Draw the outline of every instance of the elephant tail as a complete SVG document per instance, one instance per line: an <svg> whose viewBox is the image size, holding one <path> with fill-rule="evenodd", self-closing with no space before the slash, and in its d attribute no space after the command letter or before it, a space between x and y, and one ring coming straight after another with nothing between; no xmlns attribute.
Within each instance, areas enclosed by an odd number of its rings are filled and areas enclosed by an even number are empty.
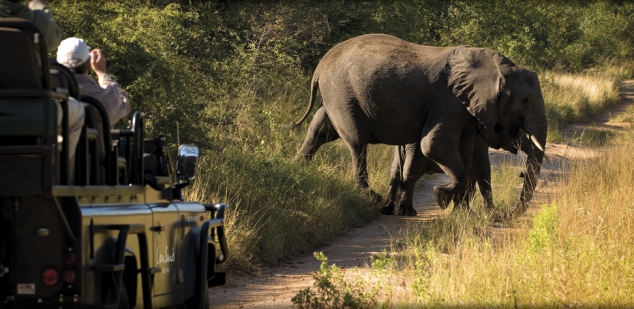
<svg viewBox="0 0 634 309"><path fill-rule="evenodd" d="M314 104L319 86L318 82L318 78L313 78L311 85L311 92L309 104L307 109L305 113L299 121L295 123L289 124L284 125L285 128L290 129L294 129L298 127L309 115L314 105Z"/></svg>

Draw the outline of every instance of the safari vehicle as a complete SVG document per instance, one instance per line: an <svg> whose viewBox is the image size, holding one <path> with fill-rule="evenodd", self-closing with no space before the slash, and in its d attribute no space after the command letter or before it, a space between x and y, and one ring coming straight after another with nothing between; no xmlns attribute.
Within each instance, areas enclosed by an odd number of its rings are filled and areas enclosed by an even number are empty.
<svg viewBox="0 0 634 309"><path fill-rule="evenodd" d="M182 190L195 177L199 151L195 145L180 145L176 172L172 167L164 138L145 138L141 111L134 112L129 129L112 130L105 109L97 100L80 95L73 73L57 63L49 63L42 35L36 27L24 20L7 18L0 21L0 308L162 308L167 307L206 308L208 304L208 288L224 284L224 273L216 271L216 266L229 258L224 229L225 204L204 204L184 201ZM74 164L74 172L70 174L67 112L69 96L81 99L85 107L86 117ZM63 109L61 132L57 132L57 104Z"/></svg>

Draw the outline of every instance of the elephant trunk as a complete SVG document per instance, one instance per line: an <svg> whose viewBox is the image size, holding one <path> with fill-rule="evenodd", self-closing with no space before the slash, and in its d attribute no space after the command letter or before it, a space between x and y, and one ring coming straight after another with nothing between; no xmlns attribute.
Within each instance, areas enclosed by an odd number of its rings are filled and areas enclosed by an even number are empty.
<svg viewBox="0 0 634 309"><path fill-rule="evenodd" d="M526 138L522 138L522 150L527 154L526 167L526 171L524 175L524 182L519 202L515 210L514 215L521 215L526 209L534 194L541 167L542 160L544 160L547 134L547 123L544 102L540 95L541 100L533 105L533 110L529 110L524 120L524 130L527 134Z"/></svg>

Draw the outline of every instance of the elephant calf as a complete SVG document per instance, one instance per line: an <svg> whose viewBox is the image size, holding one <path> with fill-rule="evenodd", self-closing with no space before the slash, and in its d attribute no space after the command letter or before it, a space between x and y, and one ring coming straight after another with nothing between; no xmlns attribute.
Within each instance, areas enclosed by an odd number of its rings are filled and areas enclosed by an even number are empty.
<svg viewBox="0 0 634 309"><path fill-rule="evenodd" d="M384 214L391 215L395 214L395 204L399 205L398 215L415 216L416 212L413 206L413 193L416 182L425 174L443 173L442 169L434 162L425 157L422 153L418 143L395 147L395 154L392 164L390 185L386 205L380 210ZM524 134L519 134L513 139L505 132L501 132L493 140L497 143L494 148L503 149L516 155L518 148L527 154L526 171L533 171L530 173L526 172L522 174L525 179L519 202L512 215L518 215L524 212L528 203L531 199L537 182L536 170L538 165L536 154L541 151L538 146ZM472 165L466 197L467 201L471 200L475 192L475 184L477 183L484 202L485 207L490 211L493 207L491 180L491 169L488 151L489 145L485 137L480 134L476 134L474 148ZM444 209L447 205L438 205Z"/></svg>

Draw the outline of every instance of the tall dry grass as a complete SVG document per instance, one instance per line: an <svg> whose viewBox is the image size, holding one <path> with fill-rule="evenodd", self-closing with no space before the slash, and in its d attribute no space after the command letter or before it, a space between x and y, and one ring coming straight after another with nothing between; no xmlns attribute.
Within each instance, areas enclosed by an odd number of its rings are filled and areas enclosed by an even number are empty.
<svg viewBox="0 0 634 309"><path fill-rule="evenodd" d="M622 77L632 74L626 67L617 68L609 67L583 73L567 73L545 72L540 73L540 80L546 107L549 124L549 131L548 142L561 142L567 138L562 131L566 124L578 122L592 122L605 108L616 103L620 100L620 81Z"/></svg>

